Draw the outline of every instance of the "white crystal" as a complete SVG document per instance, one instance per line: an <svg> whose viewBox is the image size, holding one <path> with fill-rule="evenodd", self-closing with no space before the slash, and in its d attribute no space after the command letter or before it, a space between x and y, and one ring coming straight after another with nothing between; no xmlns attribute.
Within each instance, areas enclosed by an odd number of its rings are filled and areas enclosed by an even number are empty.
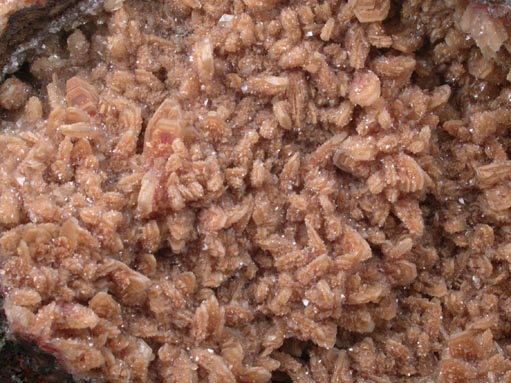
<svg viewBox="0 0 511 383"><path fill-rule="evenodd" d="M235 17L234 15L228 14L224 14L220 17L219 21L220 23L225 24L231 22Z"/></svg>
<svg viewBox="0 0 511 383"><path fill-rule="evenodd" d="M17 182L20 186L23 186L25 182L25 177L20 175L15 177Z"/></svg>

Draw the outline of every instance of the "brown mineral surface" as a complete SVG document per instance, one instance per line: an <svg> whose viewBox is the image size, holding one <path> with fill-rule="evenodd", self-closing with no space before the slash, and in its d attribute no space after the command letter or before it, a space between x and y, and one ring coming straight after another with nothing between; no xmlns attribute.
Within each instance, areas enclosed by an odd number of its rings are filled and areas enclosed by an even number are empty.
<svg viewBox="0 0 511 383"><path fill-rule="evenodd" d="M67 372L92 382L261 383L511 382L511 8L502 3L455 0L125 0L107 0L92 22L50 36L23 68L0 84L0 284L9 331L55 357Z"/></svg>

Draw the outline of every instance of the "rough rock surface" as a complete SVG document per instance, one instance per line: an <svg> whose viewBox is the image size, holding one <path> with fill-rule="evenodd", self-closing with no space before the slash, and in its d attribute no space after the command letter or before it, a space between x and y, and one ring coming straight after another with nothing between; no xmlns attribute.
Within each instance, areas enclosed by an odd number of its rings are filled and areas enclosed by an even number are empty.
<svg viewBox="0 0 511 383"><path fill-rule="evenodd" d="M92 30L84 28L48 40L38 55L29 61L34 84L12 76L0 86L1 125L0 154L0 274L9 328L53 354L73 375L108 382L388 382L511 382L511 158L511 16L504 4L435 0L286 1L282 0L148 1L107 1Z"/></svg>

